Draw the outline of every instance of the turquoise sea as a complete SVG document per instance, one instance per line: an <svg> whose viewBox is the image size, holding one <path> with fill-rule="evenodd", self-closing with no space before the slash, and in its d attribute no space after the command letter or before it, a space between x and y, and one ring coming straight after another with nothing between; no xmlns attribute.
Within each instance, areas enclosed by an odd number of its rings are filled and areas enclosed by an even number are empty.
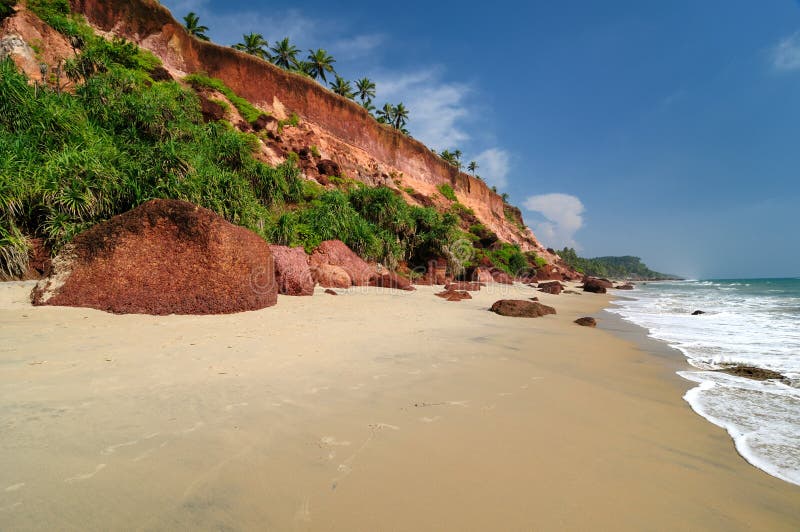
<svg viewBox="0 0 800 532"><path fill-rule="evenodd" d="M696 412L711 422L725 428L734 440L738 452L753 465L781 479L800 485L800 278L776 279L699 280L638 284L637 289L616 302L611 311L648 330L651 337L661 340L680 350L696 370L678 372L681 377L698 384L683 396ZM775 370L783 374L789 382L759 381L712 371L726 364L743 364ZM695 310L705 311L702 315L692 316Z"/></svg>

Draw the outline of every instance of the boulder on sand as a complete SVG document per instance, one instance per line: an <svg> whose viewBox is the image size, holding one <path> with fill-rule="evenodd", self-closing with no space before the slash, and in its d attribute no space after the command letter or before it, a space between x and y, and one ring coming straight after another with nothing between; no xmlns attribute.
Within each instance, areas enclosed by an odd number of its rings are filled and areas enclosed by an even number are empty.
<svg viewBox="0 0 800 532"><path fill-rule="evenodd" d="M415 289L411 284L410 280L395 273L385 273L375 277L370 281L370 285L376 287L388 288L409 291L414 291Z"/></svg>
<svg viewBox="0 0 800 532"><path fill-rule="evenodd" d="M457 282L452 282L445 285L445 290L458 291L480 291L481 287L484 286L483 283L477 282L465 282L459 281Z"/></svg>
<svg viewBox="0 0 800 532"><path fill-rule="evenodd" d="M38 283L32 294L34 305L49 305L87 307L115 313L136 313L157 315L178 314L219 314L255 310L275 305L277 298L277 287L274 276L273 256L267 243L253 232L229 223L211 211L183 201L157 199L103 222L80 234L54 259L51 275Z"/></svg>
<svg viewBox="0 0 800 532"><path fill-rule="evenodd" d="M543 282L538 284L539 291L550 294L557 295L561 293L564 290L564 286L558 281L554 281L550 282Z"/></svg>
<svg viewBox="0 0 800 532"><path fill-rule="evenodd" d="M457 302L466 299L472 299L472 297L467 291L451 290L444 290L444 291L434 294L438 297L451 301Z"/></svg>
<svg viewBox="0 0 800 532"><path fill-rule="evenodd" d="M490 271L493 281L497 283L504 284L513 285L514 282L512 277L504 271L497 269L493 269Z"/></svg>
<svg viewBox="0 0 800 532"><path fill-rule="evenodd" d="M611 288L611 286L608 286L609 282L603 282L603 280L591 278L584 279L583 289L585 292L598 293L603 294L607 293L607 288Z"/></svg>
<svg viewBox="0 0 800 532"><path fill-rule="evenodd" d="M315 283L310 269L308 256L301 247L292 248L285 246L269 245L274 258L276 283L280 294L295 296L313 296Z"/></svg>
<svg viewBox="0 0 800 532"><path fill-rule="evenodd" d="M581 326L592 327L596 327L597 323L595 319L591 317L582 317L577 319L573 322Z"/></svg>
<svg viewBox="0 0 800 532"><path fill-rule="evenodd" d="M310 265L312 270L318 270L321 265L329 265L338 267L346 272L354 286L367 286L373 278L377 276L375 268L371 266L357 255L340 240L329 240L321 243L312 253L310 259Z"/></svg>
<svg viewBox="0 0 800 532"><path fill-rule="evenodd" d="M557 313L554 308L537 302L521 300L499 300L492 305L489 310L503 316L534 318Z"/></svg>
<svg viewBox="0 0 800 532"><path fill-rule="evenodd" d="M327 288L348 288L352 286L352 280L346 271L341 267L328 264L321 264L312 270L313 279L322 287Z"/></svg>

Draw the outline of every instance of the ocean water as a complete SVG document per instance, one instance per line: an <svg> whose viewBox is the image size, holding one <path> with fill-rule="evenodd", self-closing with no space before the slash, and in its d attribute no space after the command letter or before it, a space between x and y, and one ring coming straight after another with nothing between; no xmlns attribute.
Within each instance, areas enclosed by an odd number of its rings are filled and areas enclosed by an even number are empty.
<svg viewBox="0 0 800 532"><path fill-rule="evenodd" d="M640 284L609 310L626 320L648 329L650 335L680 350L696 370L678 372L682 377L697 384L685 394L684 398L696 412L711 422L726 429L734 440L738 452L751 464L778 478L800 485L800 279L748 279L666 282ZM778 371L790 379L788 384L775 381L758 381L711 371L726 364L745 364ZM692 316L694 310L706 311L704 315Z"/></svg>

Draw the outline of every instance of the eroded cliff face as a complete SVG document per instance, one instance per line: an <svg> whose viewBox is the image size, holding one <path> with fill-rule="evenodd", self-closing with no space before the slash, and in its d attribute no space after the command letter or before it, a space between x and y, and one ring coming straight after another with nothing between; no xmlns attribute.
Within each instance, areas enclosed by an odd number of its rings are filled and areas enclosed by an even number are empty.
<svg viewBox="0 0 800 532"><path fill-rule="evenodd" d="M360 105L334 94L308 78L287 72L266 62L232 49L192 38L164 7L154 0L71 0L73 10L83 15L100 33L126 38L153 52L177 79L194 72L203 72L220 79L238 94L277 118L284 118L295 112L301 119L301 127L285 132L276 140L266 142L262 151L266 159L278 163L288 152L316 146L323 158L335 161L347 176L372 185L382 184L403 190L411 189L432 198L440 204L443 200L435 187L446 183L452 186L460 202L474 210L480 221L505 241L519 244L523 250L534 250L552 263L557 258L543 248L529 229L523 230L505 216L503 200L480 180L456 170L421 143L387 126L377 123ZM419 201L404 191L408 202Z"/></svg>

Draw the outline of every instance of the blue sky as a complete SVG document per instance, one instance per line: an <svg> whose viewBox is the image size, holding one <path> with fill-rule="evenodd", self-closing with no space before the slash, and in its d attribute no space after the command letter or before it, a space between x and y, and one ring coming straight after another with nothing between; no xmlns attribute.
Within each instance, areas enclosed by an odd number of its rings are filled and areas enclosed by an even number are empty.
<svg viewBox="0 0 800 532"><path fill-rule="evenodd" d="M480 163L479 175L509 194L543 243L555 247L573 245L585 256L634 254L655 269L696 277L800 276L800 240L796 223L800 200L800 4L795 0L568 1L428 2L379 3L307 1L163 0L178 18L191 10L198 13L214 41L232 45L246 32L261 32L269 42L288 36L302 49L324 47L336 57L337 72L349 79L367 76L378 82L378 104L403 101L411 110L410 132L434 148L457 148Z"/></svg>

